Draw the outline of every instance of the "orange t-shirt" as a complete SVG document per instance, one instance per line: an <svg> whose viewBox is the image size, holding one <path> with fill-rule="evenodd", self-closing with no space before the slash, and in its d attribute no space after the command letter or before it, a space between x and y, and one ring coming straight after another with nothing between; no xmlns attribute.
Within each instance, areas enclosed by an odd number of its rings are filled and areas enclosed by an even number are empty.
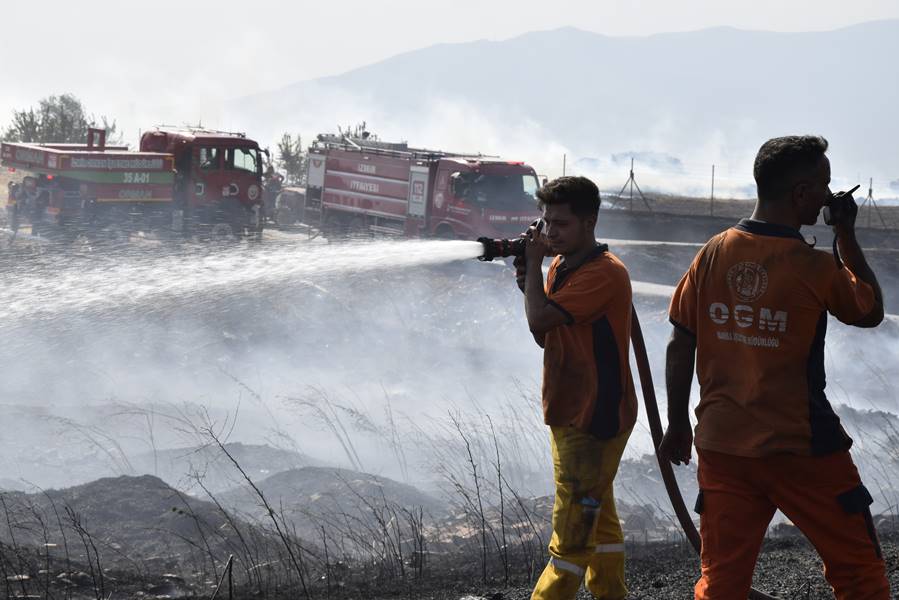
<svg viewBox="0 0 899 600"><path fill-rule="evenodd" d="M812 249L796 229L747 219L736 226L712 238L700 251L676 288L669 311L671 323L696 337L697 353L696 369L701 391L696 413L698 421L694 440L697 448L735 455L752 457L783 453L820 455L846 449L852 444L825 396L824 344L828 312L849 325L865 317L874 307L874 290L846 268L840 268L830 253Z"/></svg>
<svg viewBox="0 0 899 600"><path fill-rule="evenodd" d="M606 440L634 426L637 411L636 396L629 363L632 299L629 275L622 262L601 244L587 260L575 269L567 269L559 256L550 265L545 288L548 301L567 316L568 322L547 332L544 339L543 403L545 422L551 426L572 426Z"/></svg>

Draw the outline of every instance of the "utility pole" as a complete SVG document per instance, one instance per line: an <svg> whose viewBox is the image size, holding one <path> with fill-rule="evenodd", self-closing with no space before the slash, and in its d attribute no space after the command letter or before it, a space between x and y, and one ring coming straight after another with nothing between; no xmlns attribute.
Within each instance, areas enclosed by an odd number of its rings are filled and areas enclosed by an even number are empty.
<svg viewBox="0 0 899 600"><path fill-rule="evenodd" d="M713 163L712 168L711 190L710 203L710 216L714 216L714 200L715 178L715 166Z"/></svg>
<svg viewBox="0 0 899 600"><path fill-rule="evenodd" d="M882 227L886 229L886 223L873 196L873 178L869 178L869 187L867 197L864 199L859 208L863 208L867 206L866 227L871 228L871 213L872 209L876 211Z"/></svg>
<svg viewBox="0 0 899 600"><path fill-rule="evenodd" d="M567 153L563 153L563 171L562 175L564 176L567 174L566 173Z"/></svg>
<svg viewBox="0 0 899 600"><path fill-rule="evenodd" d="M868 194L865 199L864 204L866 204L870 201L873 205L873 178L869 178L869 185ZM871 222L871 206L868 206L867 213L867 227L870 228Z"/></svg>
<svg viewBox="0 0 899 600"><path fill-rule="evenodd" d="M634 165L634 160L632 156L630 170L628 179L622 188L618 195L619 200L624 193L625 189L630 188L629 192L630 202L630 210L633 211L634 188L636 189L644 203L644 204L649 212L653 212L652 209L635 179L633 167Z"/></svg>

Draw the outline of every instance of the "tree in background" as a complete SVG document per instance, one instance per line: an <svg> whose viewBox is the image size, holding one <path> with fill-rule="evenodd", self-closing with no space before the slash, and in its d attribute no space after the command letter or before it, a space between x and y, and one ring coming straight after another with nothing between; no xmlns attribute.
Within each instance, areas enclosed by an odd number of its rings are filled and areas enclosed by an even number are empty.
<svg viewBox="0 0 899 600"><path fill-rule="evenodd" d="M276 164L277 168L285 173L288 185L304 185L306 176L306 162L307 158L306 153L303 148L301 136L298 133L295 138L290 133L284 133L277 147L277 153Z"/></svg>
<svg viewBox="0 0 899 600"><path fill-rule="evenodd" d="M88 128L106 129L107 134L107 143L121 144L121 136L117 134L117 128L114 120L110 123L104 115L99 120L92 115L88 116L80 100L72 94L50 95L40 100L38 106L19 111L13 111L13 120L1 136L4 141L31 143L86 143Z"/></svg>

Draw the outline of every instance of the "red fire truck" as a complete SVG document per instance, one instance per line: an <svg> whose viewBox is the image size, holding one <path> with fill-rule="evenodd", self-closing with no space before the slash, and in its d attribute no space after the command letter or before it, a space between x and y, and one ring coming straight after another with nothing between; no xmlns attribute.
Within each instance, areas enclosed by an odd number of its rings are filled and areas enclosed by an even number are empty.
<svg viewBox="0 0 899 600"><path fill-rule="evenodd" d="M28 173L21 182L11 185L7 209L13 226L30 222L33 234L72 240L79 236L127 235L139 230L224 236L262 233L261 190L262 162L258 144L241 134L195 129L158 128L142 134L139 152L128 151L127 147L105 145L105 131L90 129L87 144L45 144L3 143L0 147L0 163L11 170Z"/></svg>
<svg viewBox="0 0 899 600"><path fill-rule="evenodd" d="M428 236L448 238L506 237L519 234L539 215L535 197L539 182L533 168L521 162L506 161L495 157L451 153L410 147L405 143L390 143L346 136L319 135L309 150L304 213L304 221L331 234L373 232L417 237Z"/></svg>

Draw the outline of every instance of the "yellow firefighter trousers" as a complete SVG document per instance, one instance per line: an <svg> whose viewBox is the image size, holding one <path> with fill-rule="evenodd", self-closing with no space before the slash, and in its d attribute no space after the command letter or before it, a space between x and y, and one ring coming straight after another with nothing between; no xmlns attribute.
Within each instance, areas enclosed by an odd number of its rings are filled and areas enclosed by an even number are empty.
<svg viewBox="0 0 899 600"><path fill-rule="evenodd" d="M624 576L624 540L613 497L613 483L624 448L631 432L628 430L609 440L602 440L571 427L551 427L551 436L556 492L552 518L553 532L549 548L550 560L538 581L532 595L532 600L567 600L574 599L583 581L591 593L600 600L623 600L627 594Z"/></svg>

